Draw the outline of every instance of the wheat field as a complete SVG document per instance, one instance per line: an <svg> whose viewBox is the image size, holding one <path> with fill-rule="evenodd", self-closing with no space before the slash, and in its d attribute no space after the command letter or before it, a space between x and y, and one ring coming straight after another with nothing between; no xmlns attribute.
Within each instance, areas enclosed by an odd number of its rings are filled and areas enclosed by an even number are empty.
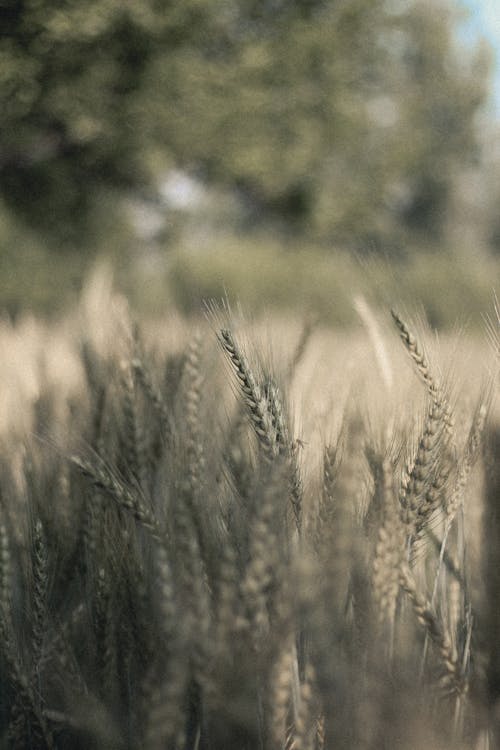
<svg viewBox="0 0 500 750"><path fill-rule="evenodd" d="M123 300L102 277L90 284L77 311L57 325L26 318L0 324L0 747L11 748L194 750L492 749L500 746L500 433L498 415L499 318L495 303L485 316L484 334L435 337L419 319L393 309L374 313L364 299L356 299L360 328L347 333L329 330L312 321L251 320L224 304L208 303L205 316L191 322L173 314L160 323L136 324Z"/></svg>

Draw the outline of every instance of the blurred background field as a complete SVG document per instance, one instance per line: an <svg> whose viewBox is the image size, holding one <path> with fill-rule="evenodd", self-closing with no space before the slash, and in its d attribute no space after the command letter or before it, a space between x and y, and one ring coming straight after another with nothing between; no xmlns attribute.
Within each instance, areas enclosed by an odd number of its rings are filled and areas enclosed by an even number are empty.
<svg viewBox="0 0 500 750"><path fill-rule="evenodd" d="M334 325L348 325L357 319L352 299L363 293L375 307L401 303L423 307L432 325L450 327L456 322L480 325L500 272L500 136L495 29L476 1L442 0L188 0L181 3L142 1L138 3L28 0L3 6L0 42L0 310L13 319L29 311L46 316L62 315L74 304L90 271L105 260L136 311L157 318L174 306L186 314L200 312L203 299L225 296L240 300L248 310L311 315Z"/></svg>

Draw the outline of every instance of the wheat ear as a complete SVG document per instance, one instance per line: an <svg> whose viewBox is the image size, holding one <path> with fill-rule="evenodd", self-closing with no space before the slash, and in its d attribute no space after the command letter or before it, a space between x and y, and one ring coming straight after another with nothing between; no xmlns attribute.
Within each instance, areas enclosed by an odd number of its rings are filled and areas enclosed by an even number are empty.
<svg viewBox="0 0 500 750"><path fill-rule="evenodd" d="M389 460L385 459L381 462L382 522L378 530L373 563L373 578L374 596L378 606L381 620L393 625L395 616L397 595L399 590L399 579L401 566L404 561L405 549L405 533L395 501L393 486L393 469Z"/></svg>
<svg viewBox="0 0 500 750"><path fill-rule="evenodd" d="M267 403L254 377L252 372L231 331L227 329L221 329L219 339L223 348L230 360L238 379L240 388L243 394L244 400L250 414L251 421L266 458L271 461L275 455L275 444L272 434L272 422Z"/></svg>
<svg viewBox="0 0 500 750"><path fill-rule="evenodd" d="M467 688L467 684L462 672L461 664L453 648L451 637L443 625L437 618L432 610L430 602L426 601L418 592L414 578L407 564L403 564L400 569L400 585L411 601L417 619L437 648L441 658L444 669L444 674L441 681L442 688L448 693L463 694Z"/></svg>
<svg viewBox="0 0 500 750"><path fill-rule="evenodd" d="M442 411L448 433L452 436L454 432L454 422L448 401L444 396L441 384L432 373L425 351L418 339L398 313L392 308L391 313L392 317L399 331L401 339L406 349L414 363L419 374L425 384L432 399Z"/></svg>
<svg viewBox="0 0 500 750"><path fill-rule="evenodd" d="M32 651L33 665L36 670L42 655L42 650L47 618L48 561L47 548L45 536L41 521L37 520L35 524L34 534L33 555L33 609L32 642Z"/></svg>
<svg viewBox="0 0 500 750"><path fill-rule="evenodd" d="M153 514L147 507L140 497L138 492L131 491L109 470L103 462L99 461L99 465L94 465L90 462L74 454L70 459L74 466L98 489L102 491L110 497L122 508L132 514L137 521L157 540L161 540L163 535L158 522Z"/></svg>
<svg viewBox="0 0 500 750"><path fill-rule="evenodd" d="M423 523L423 516L427 510L424 506L425 496L429 488L429 478L433 476L433 470L445 444L447 435L443 418L443 408L440 398L432 402L418 446L417 454L401 488L400 499L404 521L408 525L410 535L414 534L417 527Z"/></svg>

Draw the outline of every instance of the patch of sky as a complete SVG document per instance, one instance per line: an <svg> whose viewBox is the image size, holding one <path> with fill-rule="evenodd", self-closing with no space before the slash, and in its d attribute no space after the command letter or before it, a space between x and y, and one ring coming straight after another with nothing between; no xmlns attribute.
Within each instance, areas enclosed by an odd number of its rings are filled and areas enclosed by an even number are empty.
<svg viewBox="0 0 500 750"><path fill-rule="evenodd" d="M458 40L465 45L473 45L482 39L489 44L493 52L493 69L491 103L495 116L500 119L500 0L461 0L460 5L466 11L458 29Z"/></svg>

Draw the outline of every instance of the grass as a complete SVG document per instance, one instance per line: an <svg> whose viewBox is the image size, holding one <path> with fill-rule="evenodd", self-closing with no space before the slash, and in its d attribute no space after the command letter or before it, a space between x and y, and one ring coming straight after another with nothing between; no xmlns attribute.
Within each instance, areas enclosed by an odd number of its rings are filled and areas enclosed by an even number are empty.
<svg viewBox="0 0 500 750"><path fill-rule="evenodd" d="M15 369L2 371L3 412L0 432L0 748L273 749L318 750L344 748L495 748L500 740L498 633L499 518L498 321L493 311L483 344L438 342L421 324L396 311L380 317L358 302L365 328L346 336L315 323L252 323L222 306L210 304L205 322L171 316L158 328L134 324L124 301L103 282L87 291L78 313L58 327L33 320L1 325L0 347Z"/></svg>
<svg viewBox="0 0 500 750"><path fill-rule="evenodd" d="M57 252L40 242L36 234L26 235L6 220L0 204L0 307L14 319L27 311L53 319L72 312L91 269L104 255L116 270L116 283L134 310L142 316L161 317L179 309L189 315L197 314L204 299L228 297L240 301L256 314L312 314L328 325L346 327L356 325L357 315L352 303L354 296L361 294L381 310L419 300L432 327L450 330L454 325L472 322L476 329L482 328L481 315L491 300L493 282L500 274L500 259L481 246L476 248L409 246L405 258L380 255L366 247L357 253L341 247L319 245L292 238L285 241L270 233L236 234L225 233L191 236L164 246L134 240L130 228L117 221L113 232L103 232L95 249L60 248Z"/></svg>
<svg viewBox="0 0 500 750"><path fill-rule="evenodd" d="M328 325L349 326L357 321L352 303L353 295L361 294L369 298L379 307L388 308L396 301L405 303L418 298L432 325L449 329L470 319L480 328L481 315L492 296L492 280L497 277L500 269L498 260L486 254L476 257L451 251L433 252L422 247L408 248L408 256L404 261L368 254L356 256L342 248L284 245L271 238L253 239L229 236L197 246L171 248L163 287L155 294L158 275L152 275L147 288L153 290L149 300L151 310L158 309L165 297L165 285L169 290L169 297L187 313L198 310L203 299L223 297L227 294L242 301L247 310L281 312L311 311ZM134 283L127 286L138 307L142 307L140 288L134 277Z"/></svg>

